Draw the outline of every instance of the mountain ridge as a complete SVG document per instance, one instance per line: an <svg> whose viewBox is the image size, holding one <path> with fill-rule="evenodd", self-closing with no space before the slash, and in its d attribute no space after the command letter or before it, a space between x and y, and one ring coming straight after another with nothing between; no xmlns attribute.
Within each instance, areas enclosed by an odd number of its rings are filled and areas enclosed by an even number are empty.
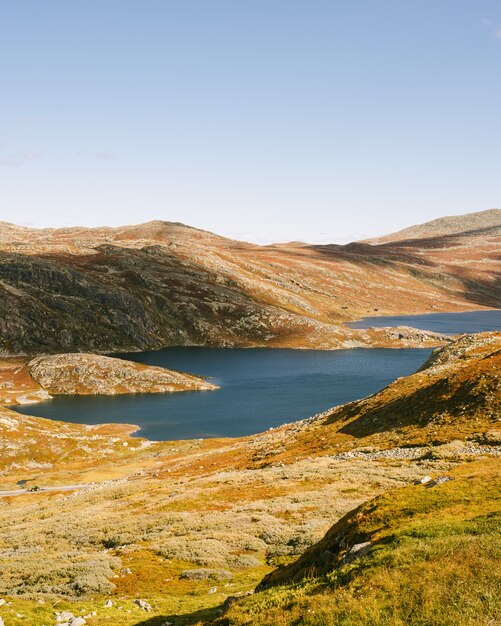
<svg viewBox="0 0 501 626"><path fill-rule="evenodd" d="M487 210L464 214L440 217L424 223L408 227L387 235L366 239L362 242L377 245L386 243L426 238L437 236L456 235L472 231L476 231L480 232L495 229L501 230L501 209L494 208Z"/></svg>
<svg viewBox="0 0 501 626"><path fill-rule="evenodd" d="M345 323L362 317L461 311L501 308L501 235L470 233L413 241L411 246L399 242L376 246L358 241L345 245L300 245L296 243L264 246L235 241L177 223L155 221L140 225L100 229L59 229L37 230L7 226L0 227L0 355L82 352L125 352L179 345L194 345L218 347L277 347L331 349L359 347L404 347L438 345L443 339L379 329L363 331L346 327Z"/></svg>

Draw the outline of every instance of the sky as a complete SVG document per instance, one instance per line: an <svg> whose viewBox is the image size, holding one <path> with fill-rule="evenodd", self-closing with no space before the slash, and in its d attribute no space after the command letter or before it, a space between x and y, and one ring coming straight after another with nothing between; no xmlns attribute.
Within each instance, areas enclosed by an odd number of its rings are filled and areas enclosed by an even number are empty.
<svg viewBox="0 0 501 626"><path fill-rule="evenodd" d="M235 238L264 243L296 240L339 243L385 233L445 215L460 214L501 206L501 0L71 0L0 0L0 219L29 226L120 225L156 220L177 221Z"/></svg>

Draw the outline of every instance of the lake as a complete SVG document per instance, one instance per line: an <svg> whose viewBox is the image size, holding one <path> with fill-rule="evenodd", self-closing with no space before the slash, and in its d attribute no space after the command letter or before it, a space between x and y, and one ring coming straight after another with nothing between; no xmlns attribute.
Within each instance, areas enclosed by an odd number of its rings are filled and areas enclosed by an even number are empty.
<svg viewBox="0 0 501 626"><path fill-rule="evenodd" d="M144 363L162 366L209 377L222 388L214 391L161 394L140 394L116 396L57 396L46 402L14 408L19 412L77 423L95 424L106 422L132 423L141 426L139 435L154 440L168 440L222 436L239 436L256 433L281 424L307 417L335 405L363 397L378 390L399 376L410 374L424 362L432 350L414 349L365 349L329 351L275 349L238 349L169 348L154 352L129 354L119 356Z"/></svg>
<svg viewBox="0 0 501 626"><path fill-rule="evenodd" d="M154 440L169 440L223 436L241 436L260 432L272 427L307 417L336 405L364 397L377 391L396 378L414 372L432 352L428 349L358 349L330 351L275 349L238 349L168 348L159 351L116 355L136 361L209 377L222 388L215 391L166 394L141 394L118 396L60 396L46 402L14 408L19 412L72 422L91 424L110 422L138 424L142 429L136 434ZM403 324L450 333L475 330L493 330L501 328L501 311L488 311L479 313L451 314L385 318L371 318L368 325L384 325Z"/></svg>
<svg viewBox="0 0 501 626"><path fill-rule="evenodd" d="M403 325L436 332L452 334L481 332L486 330L501 331L501 309L495 310L455 313L442 313L408 316L372 317L366 318L346 324L352 328L361 328L393 326Z"/></svg>

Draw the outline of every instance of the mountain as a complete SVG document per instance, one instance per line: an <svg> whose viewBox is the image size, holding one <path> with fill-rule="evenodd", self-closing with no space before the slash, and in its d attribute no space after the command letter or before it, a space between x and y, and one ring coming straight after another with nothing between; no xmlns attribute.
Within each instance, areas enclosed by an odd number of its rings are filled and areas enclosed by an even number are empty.
<svg viewBox="0 0 501 626"><path fill-rule="evenodd" d="M375 346L386 347L437 345L441 338L411 331L357 330L348 328L344 323L364 316L470 310L501 307L500 233L492 231L473 231L404 243L329 245L288 244L261 246L231 240L177 223L155 222L117 228L94 228L34 229L0 223L0 354L11 355L62 352L121 352L152 349L175 345L234 346L265 346L326 349Z"/></svg>
<svg viewBox="0 0 501 626"><path fill-rule="evenodd" d="M465 233L472 234L483 234L487 236L499 236L501 232L501 209L492 209L463 215L442 217L416 226L412 226L391 234L384 236L365 240L366 243L379 244L417 239L421 239L454 235L460 235Z"/></svg>

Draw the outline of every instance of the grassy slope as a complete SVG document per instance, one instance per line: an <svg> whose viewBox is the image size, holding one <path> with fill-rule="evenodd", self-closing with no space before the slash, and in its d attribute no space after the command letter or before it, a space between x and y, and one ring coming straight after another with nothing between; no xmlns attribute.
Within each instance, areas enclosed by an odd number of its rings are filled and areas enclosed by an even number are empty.
<svg viewBox="0 0 501 626"><path fill-rule="evenodd" d="M501 546L499 527L501 515L500 496L501 481L499 460L463 464L451 472L452 481L429 488L422 485L407 487L383 495L363 505L340 520L319 543L312 547L293 565L273 573L264 582L269 588L233 605L227 614L215 623L227 626L259 625L276 626L299 624L314 626L390 625L395 626L461 626L498 623L501 618L501 599L499 595ZM344 557L352 546L365 541L373 542L369 553L351 562L344 561Z"/></svg>

